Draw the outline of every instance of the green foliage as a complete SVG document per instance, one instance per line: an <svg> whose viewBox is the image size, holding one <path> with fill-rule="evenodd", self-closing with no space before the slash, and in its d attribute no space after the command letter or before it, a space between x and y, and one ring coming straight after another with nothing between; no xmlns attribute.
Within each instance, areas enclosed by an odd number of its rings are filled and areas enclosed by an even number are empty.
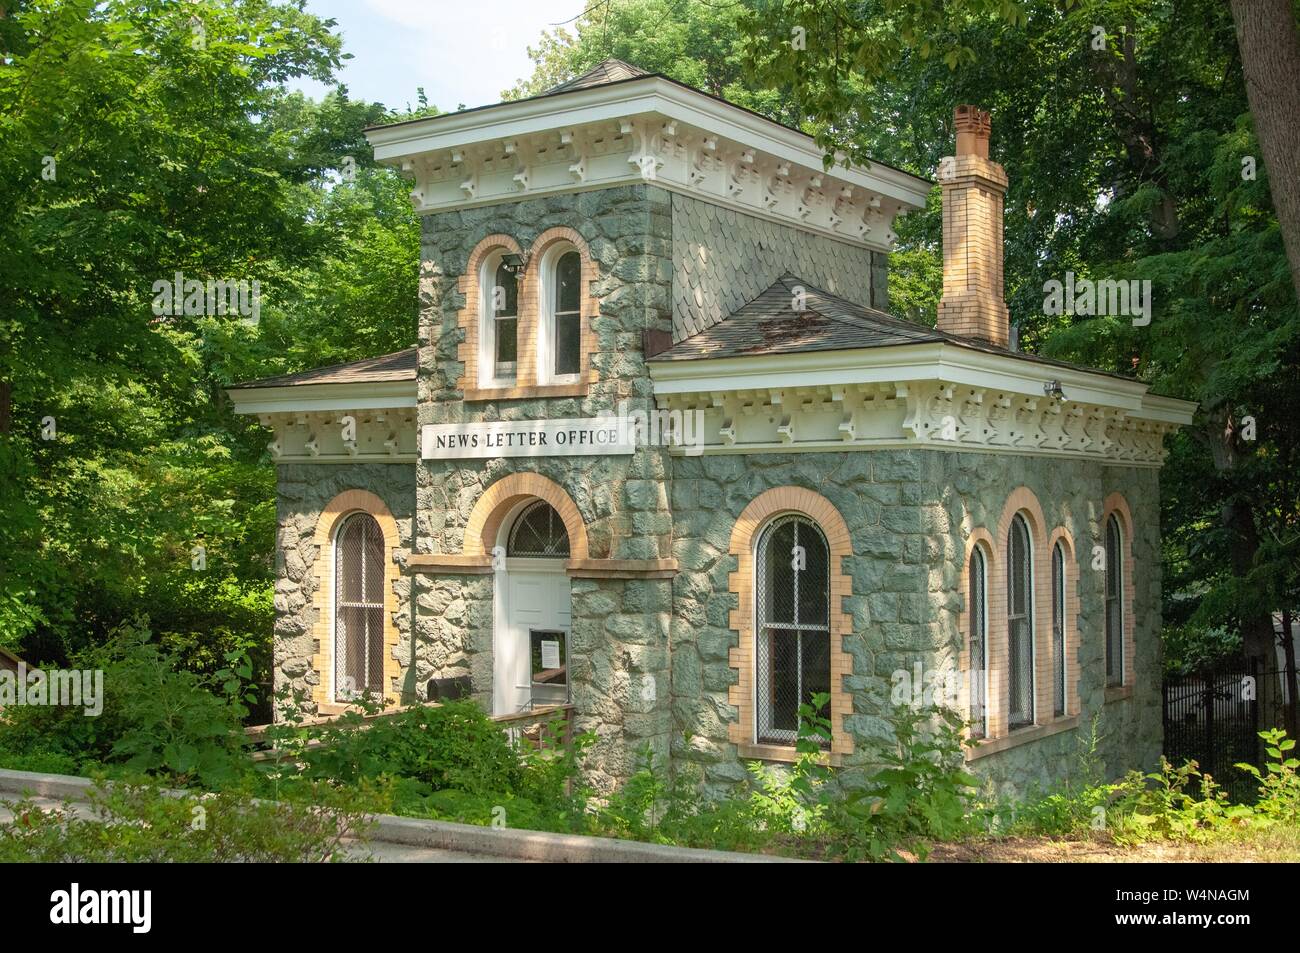
<svg viewBox="0 0 1300 953"><path fill-rule="evenodd" d="M1097 715L1093 718L1088 732L1079 738L1076 770L1056 789L1041 795L1030 795L1022 803L997 805L988 815L990 833L1024 833L1054 836L1071 835L1104 828L1107 810L1124 788L1122 784L1105 783L1099 752L1102 740L1101 717Z"/></svg>
<svg viewBox="0 0 1300 953"><path fill-rule="evenodd" d="M35 662L63 663L146 611L159 641L184 655L184 668L213 675L230 652L247 651L259 682L269 681L276 475L266 461L265 434L255 421L233 416L223 389L230 383L399 349L415 342L419 226L399 174L375 167L362 130L395 115L334 88L318 103L286 89L285 83L303 77L329 84L341 62L340 41L331 24L290 3L271 0L108 0L10 4L0 36L0 247L22 252L0 256L0 390L12 396L12 423L0 433L0 642ZM250 327L240 315L155 317L152 286L179 271L187 278L258 281L262 292L260 323ZM201 541L207 568L191 569L191 552ZM42 420L56 423L54 439L42 439Z"/></svg>
<svg viewBox="0 0 1300 953"><path fill-rule="evenodd" d="M42 763L66 773L80 774L106 767L163 778L180 787L193 784L212 789L235 783L248 770L241 723L253 698L247 686L252 670L245 653L229 652L226 668L209 677L179 668L180 658L155 644L146 630L126 627L107 643L77 656L77 668L103 671L103 712L89 717L82 707L46 706L12 706L0 721L0 759L7 767L34 770Z"/></svg>
<svg viewBox="0 0 1300 953"><path fill-rule="evenodd" d="M1262 771L1252 764L1238 763L1236 767L1248 773L1259 782L1258 800L1254 806L1256 814L1263 819L1300 825L1300 759L1287 753L1295 749L1297 741L1286 737L1286 733L1279 729L1269 729L1258 733L1265 744L1265 752L1271 759Z"/></svg>
<svg viewBox="0 0 1300 953"><path fill-rule="evenodd" d="M928 840L951 840L975 829L970 813L977 781L963 768L963 718L947 707L915 708L895 705L891 723L895 744L881 752L882 768L872 775L862 789L850 792L841 800L828 802L828 822L836 835L832 840L832 850L847 859L901 859L900 848L908 848L924 860Z"/></svg>
<svg viewBox="0 0 1300 953"><path fill-rule="evenodd" d="M373 792L317 784L302 801L256 801L243 792L178 796L145 782L101 783L89 791L89 807L68 802L54 809L28 798L5 804L14 817L0 824L0 862L81 863L275 862L316 863L341 860L344 839L364 838L370 824L365 818L366 806L374 800Z"/></svg>

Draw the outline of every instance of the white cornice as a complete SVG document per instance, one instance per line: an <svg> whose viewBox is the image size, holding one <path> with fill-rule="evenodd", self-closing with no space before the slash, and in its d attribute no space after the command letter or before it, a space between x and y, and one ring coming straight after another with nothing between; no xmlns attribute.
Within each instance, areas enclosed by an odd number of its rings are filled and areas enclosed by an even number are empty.
<svg viewBox="0 0 1300 953"><path fill-rule="evenodd" d="M1159 466L1164 459L1163 436L1191 422L1196 404L1147 394L1146 385L1080 369L1050 365L940 342L897 347L649 364L659 405L670 410L697 411L706 453L791 452L909 447L1098 460L1109 465ZM1048 397L1043 385L1058 381L1065 397Z"/></svg>
<svg viewBox="0 0 1300 953"><path fill-rule="evenodd" d="M411 202L420 214L517 200L526 197L646 182L797 228L880 250L892 248L895 216L924 206L931 185L927 180L881 165L823 168L821 151L810 137L660 77L647 78L372 129L367 132L378 162L396 165L415 180Z"/></svg>

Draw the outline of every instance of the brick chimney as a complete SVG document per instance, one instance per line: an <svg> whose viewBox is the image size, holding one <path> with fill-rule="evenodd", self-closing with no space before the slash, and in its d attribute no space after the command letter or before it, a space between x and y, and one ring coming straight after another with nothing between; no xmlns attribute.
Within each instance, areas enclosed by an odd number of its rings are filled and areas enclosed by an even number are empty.
<svg viewBox="0 0 1300 953"><path fill-rule="evenodd" d="M953 334L975 338L1003 347L1008 346L1009 316L1005 301L1003 267L1004 261L1003 208L1008 179L1002 166L989 160L990 114L971 105L960 105L955 108L956 157L945 157L939 165L943 215L943 288L938 310L937 329Z"/></svg>

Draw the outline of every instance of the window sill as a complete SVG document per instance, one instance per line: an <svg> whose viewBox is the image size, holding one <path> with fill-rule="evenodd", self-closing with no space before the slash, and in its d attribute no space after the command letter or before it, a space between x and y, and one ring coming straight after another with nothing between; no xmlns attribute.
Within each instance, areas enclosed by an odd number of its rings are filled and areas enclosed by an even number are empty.
<svg viewBox="0 0 1300 953"><path fill-rule="evenodd" d="M551 397L584 397L588 395L589 384L579 383L491 387L465 388L463 395L464 401L477 401L531 399Z"/></svg>
<svg viewBox="0 0 1300 953"><path fill-rule="evenodd" d="M1012 733L998 738L981 741L976 747L967 749L965 758L968 762L1077 728L1081 718L1078 714L1059 718L1049 723L1019 729Z"/></svg>
<svg viewBox="0 0 1300 953"><path fill-rule="evenodd" d="M738 755L745 760L757 760L773 762L790 763L797 761L799 754L793 746L788 747L776 745L760 744L738 743L737 748ZM824 752L819 760L822 764L837 767L842 765L843 759L841 754L833 752Z"/></svg>
<svg viewBox="0 0 1300 953"><path fill-rule="evenodd" d="M1110 686L1105 689L1104 698L1104 703L1109 703L1129 699L1133 696L1133 686L1129 683L1128 685Z"/></svg>

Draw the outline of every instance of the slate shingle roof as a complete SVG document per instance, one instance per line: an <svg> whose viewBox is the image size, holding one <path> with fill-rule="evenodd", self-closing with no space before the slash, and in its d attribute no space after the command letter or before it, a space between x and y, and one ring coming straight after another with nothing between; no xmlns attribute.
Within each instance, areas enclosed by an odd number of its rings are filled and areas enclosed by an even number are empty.
<svg viewBox="0 0 1300 953"><path fill-rule="evenodd" d="M603 85L614 82L651 75L649 72L615 58L607 58L585 73L546 90L545 95L549 95L579 89Z"/></svg>
<svg viewBox="0 0 1300 953"><path fill-rule="evenodd" d="M950 340L951 336L854 303L824 291L787 272L755 298L718 323L683 340L652 360L669 361L876 347ZM795 312L796 289L803 289L803 312Z"/></svg>
<svg viewBox="0 0 1300 953"><path fill-rule="evenodd" d="M856 349L942 342L1051 367L1068 368L1125 380L1134 380L1132 376L1093 368L1000 347L979 340L946 333L840 298L787 272L757 297L717 323L650 358L650 362L695 360ZM794 311L795 288L803 288L803 312Z"/></svg>
<svg viewBox="0 0 1300 953"><path fill-rule="evenodd" d="M286 387L311 384L364 383L417 380L417 348L409 348L404 350L376 357L232 385L232 388Z"/></svg>

